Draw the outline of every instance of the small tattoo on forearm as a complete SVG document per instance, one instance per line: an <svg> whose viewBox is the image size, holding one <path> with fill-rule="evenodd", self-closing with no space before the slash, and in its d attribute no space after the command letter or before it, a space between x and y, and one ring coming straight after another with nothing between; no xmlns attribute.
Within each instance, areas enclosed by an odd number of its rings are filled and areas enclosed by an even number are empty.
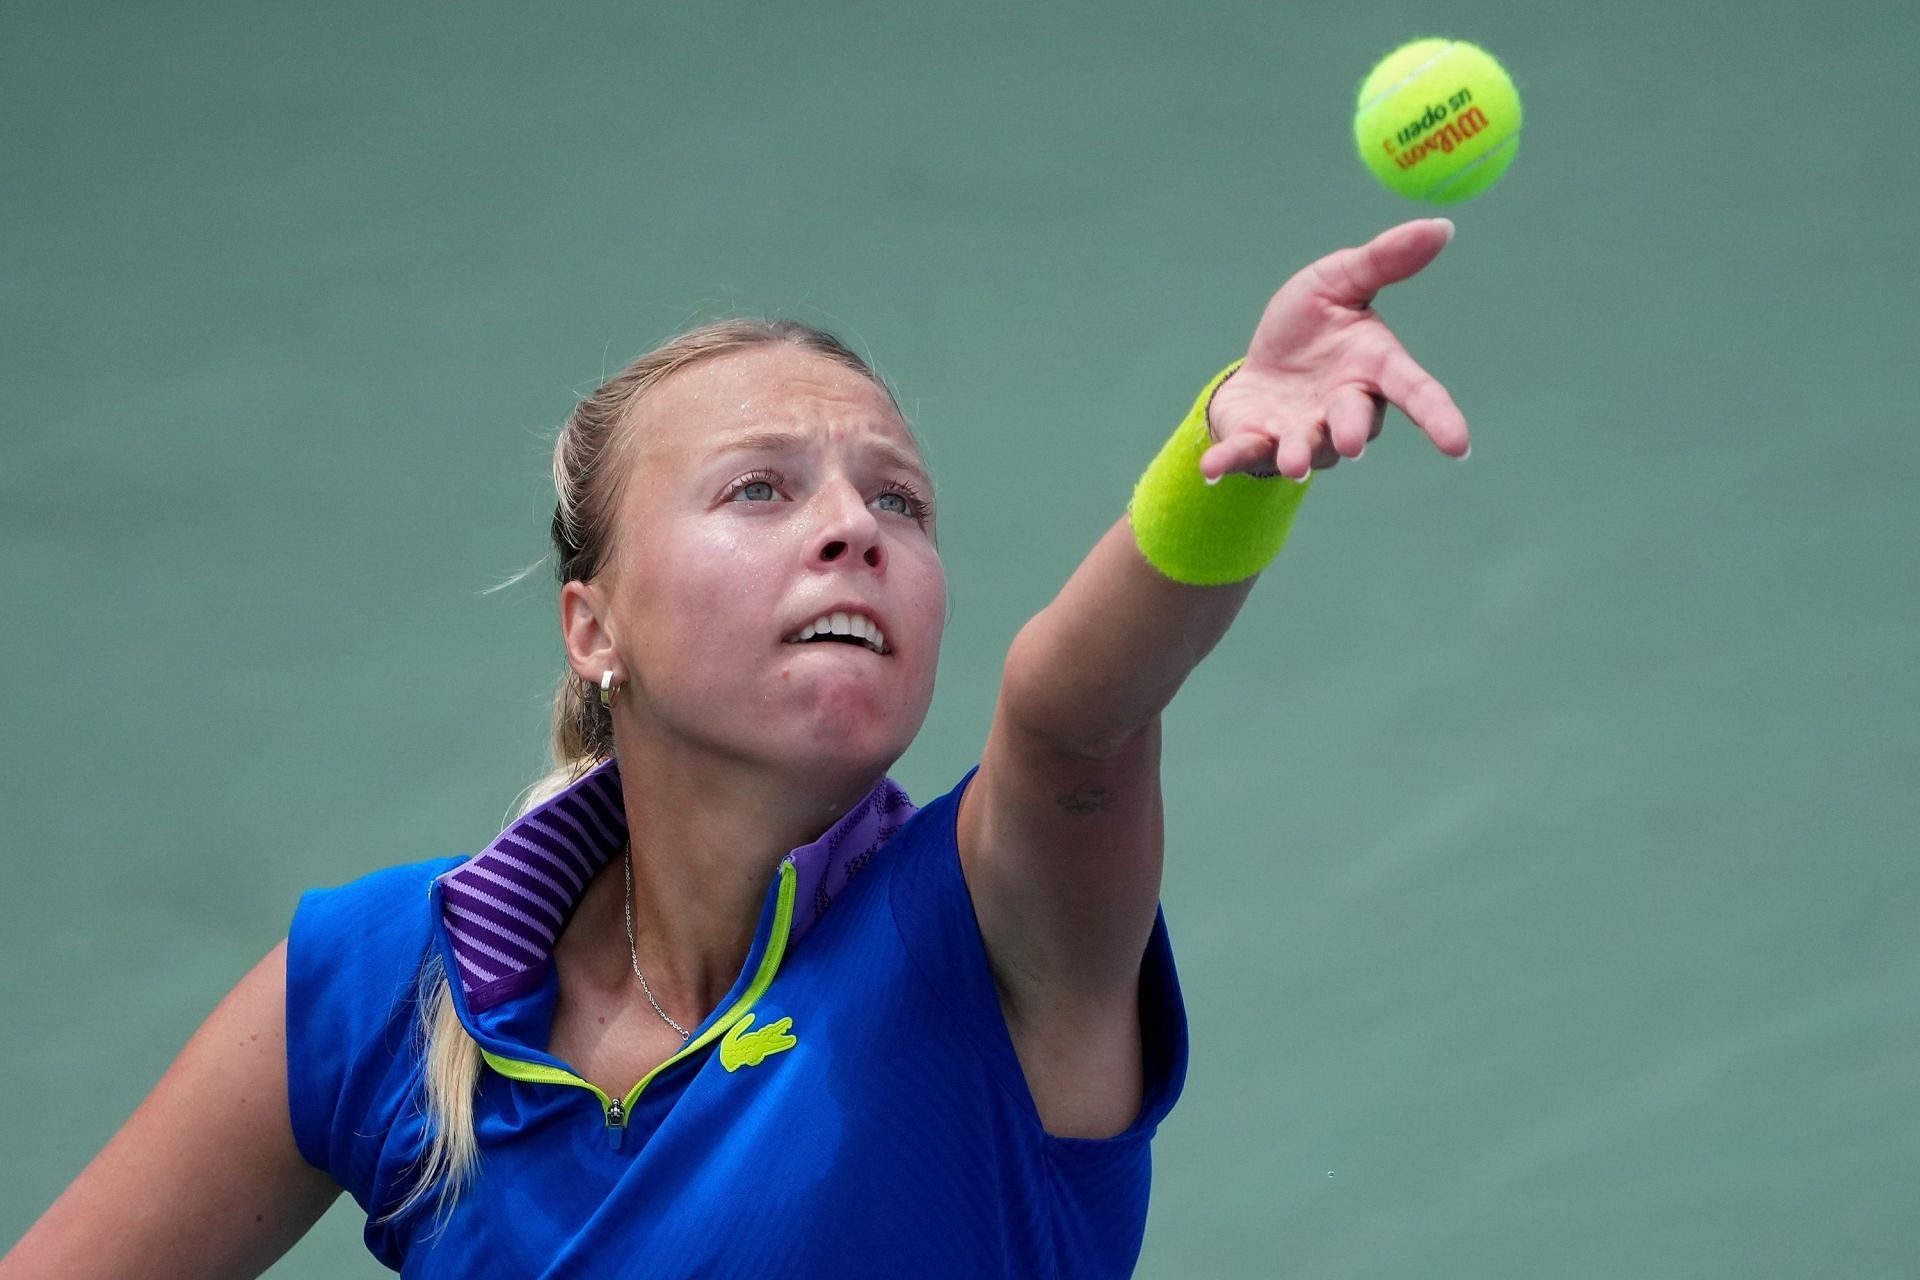
<svg viewBox="0 0 1920 1280"><path fill-rule="evenodd" d="M1106 811L1112 808L1117 799L1117 794L1112 788L1090 783L1081 783L1072 791L1058 797L1058 804L1069 813L1078 816Z"/></svg>

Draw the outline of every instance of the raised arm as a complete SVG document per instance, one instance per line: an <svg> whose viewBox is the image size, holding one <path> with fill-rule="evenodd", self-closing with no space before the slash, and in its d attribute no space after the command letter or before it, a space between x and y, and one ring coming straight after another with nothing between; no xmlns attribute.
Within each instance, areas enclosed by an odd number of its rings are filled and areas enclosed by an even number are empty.
<svg viewBox="0 0 1920 1280"><path fill-rule="evenodd" d="M1137 993L1140 960L1154 919L1161 878L1160 716L1189 674L1224 635L1250 592L1254 577L1204 587L1176 580L1146 558L1129 518L1123 518L1099 541L1056 598L1021 630L1008 655L998 705L978 773L965 795L958 819L961 858L1012 1036L1043 1122L1055 1134L1098 1138L1124 1130L1141 1104L1141 1069ZM1380 430L1386 401L1399 406L1447 455L1466 456L1467 424L1445 389L1415 363L1369 305L1380 289L1418 273L1451 239L1452 223L1424 219L1394 227L1367 244L1328 255L1291 278L1268 303L1241 367L1216 389L1206 415L1214 442L1196 464L1210 483L1232 471L1275 478L1243 483L1289 486L1360 452Z"/></svg>
<svg viewBox="0 0 1920 1280"><path fill-rule="evenodd" d="M244 977L214 1010L132 1117L0 1263L0 1280L225 1278L258 1276L308 1230L340 1191L327 1175L304 1162L295 1145L288 1106L285 1026L285 941Z"/></svg>

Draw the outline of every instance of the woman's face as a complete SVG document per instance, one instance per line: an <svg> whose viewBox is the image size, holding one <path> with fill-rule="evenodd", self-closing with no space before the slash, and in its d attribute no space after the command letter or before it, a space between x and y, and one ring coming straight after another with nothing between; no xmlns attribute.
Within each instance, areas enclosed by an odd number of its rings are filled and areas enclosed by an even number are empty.
<svg viewBox="0 0 1920 1280"><path fill-rule="evenodd" d="M917 734L931 699L946 604L944 572L935 547L930 482L911 437L884 391L859 372L794 346L769 344L709 360L671 376L642 398L631 414L627 481L618 506L611 557L596 581L600 614L629 686L621 700L623 726L676 751L694 750L780 771L866 775L889 767ZM799 640L812 624L838 613L878 629L880 650L859 638ZM580 671L597 686L599 670Z"/></svg>

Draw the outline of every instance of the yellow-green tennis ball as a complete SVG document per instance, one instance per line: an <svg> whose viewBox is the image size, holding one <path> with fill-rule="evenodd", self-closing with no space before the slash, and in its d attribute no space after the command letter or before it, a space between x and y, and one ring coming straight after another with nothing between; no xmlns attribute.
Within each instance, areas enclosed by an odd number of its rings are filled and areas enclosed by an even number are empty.
<svg viewBox="0 0 1920 1280"><path fill-rule="evenodd" d="M1387 188L1406 198L1444 204L1463 200L1490 188L1508 168L1517 150L1523 116L1519 96L1505 69L1485 50L1466 42L1431 37L1405 44L1382 59L1359 87L1354 126L1356 142L1363 162Z"/></svg>

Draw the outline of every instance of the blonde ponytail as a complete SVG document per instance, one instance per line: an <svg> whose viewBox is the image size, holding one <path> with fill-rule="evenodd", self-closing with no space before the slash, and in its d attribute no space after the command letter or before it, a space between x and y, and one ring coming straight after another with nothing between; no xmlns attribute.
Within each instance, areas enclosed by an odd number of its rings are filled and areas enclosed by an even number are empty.
<svg viewBox="0 0 1920 1280"><path fill-rule="evenodd" d="M441 1223L478 1168L479 1154L472 1116L473 1097L483 1064L479 1045L466 1033L454 1005L451 987L438 952L430 952L419 974L417 1024L421 1042L423 1107L426 1117L426 1147L419 1160L417 1178L407 1195L382 1221L401 1217L437 1190Z"/></svg>

